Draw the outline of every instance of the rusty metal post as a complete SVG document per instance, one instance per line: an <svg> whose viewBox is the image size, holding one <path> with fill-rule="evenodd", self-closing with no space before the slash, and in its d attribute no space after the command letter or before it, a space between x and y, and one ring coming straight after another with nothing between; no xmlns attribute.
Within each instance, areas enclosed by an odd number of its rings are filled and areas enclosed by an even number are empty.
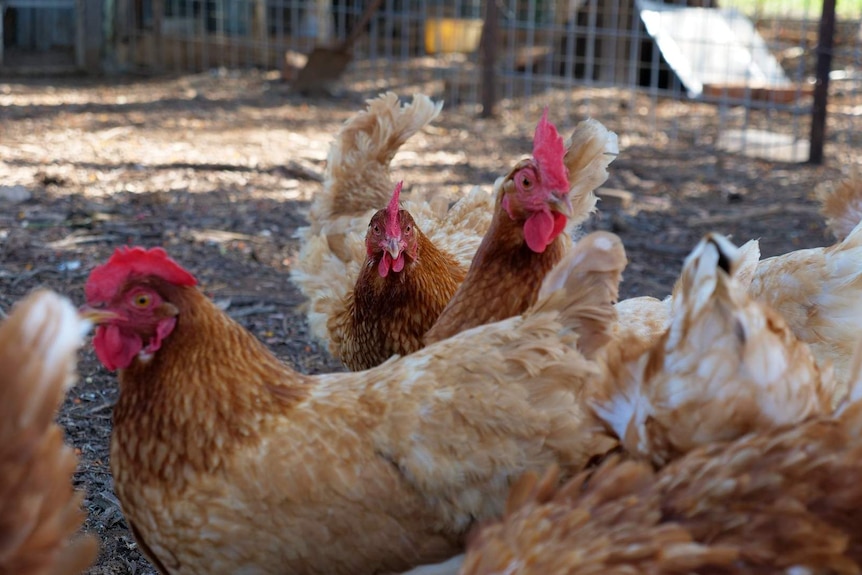
<svg viewBox="0 0 862 575"><path fill-rule="evenodd" d="M482 105L481 118L487 118L493 117L497 96L496 64L499 45L499 14L496 0L486 0L484 12L484 22L482 34L482 91L481 95Z"/></svg>
<svg viewBox="0 0 862 575"><path fill-rule="evenodd" d="M828 92L829 79L831 68L834 40L835 20L836 16L835 11L836 0L824 0L818 33L816 73L816 82L813 94L812 117L810 140L809 163L822 164L824 159L824 148L827 114Z"/></svg>

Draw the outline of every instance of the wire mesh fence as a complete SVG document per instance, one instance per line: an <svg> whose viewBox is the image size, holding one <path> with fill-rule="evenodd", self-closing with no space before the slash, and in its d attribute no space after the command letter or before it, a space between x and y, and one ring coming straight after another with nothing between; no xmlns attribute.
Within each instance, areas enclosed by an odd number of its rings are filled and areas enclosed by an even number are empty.
<svg viewBox="0 0 862 575"><path fill-rule="evenodd" d="M550 0L497 0L494 80L501 108L553 104L569 115L611 117L631 140L647 144L659 141L670 151L693 154L704 146L781 161L808 160L821 6L800 0ZM278 70L289 82L304 65L304 55L318 45L338 45L358 24L370 0L116 0L113 39L116 60L127 67L155 71L200 71L218 67ZM406 92L417 90L444 98L449 106L479 107L483 93L481 44L486 7L478 0L384 0L359 38L342 85L367 93L388 89ZM859 20L862 2L842 0L834 28L826 155L831 142L858 145L862 112L862 43Z"/></svg>

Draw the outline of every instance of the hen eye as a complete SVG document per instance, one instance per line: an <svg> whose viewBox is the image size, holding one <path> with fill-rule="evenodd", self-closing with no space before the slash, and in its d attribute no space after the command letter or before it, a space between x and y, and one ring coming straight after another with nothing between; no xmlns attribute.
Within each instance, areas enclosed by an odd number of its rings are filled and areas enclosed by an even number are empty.
<svg viewBox="0 0 862 575"><path fill-rule="evenodd" d="M533 185L532 181L527 175L523 174L520 177L520 182L523 188L528 189Z"/></svg>
<svg viewBox="0 0 862 575"><path fill-rule="evenodd" d="M409 233L412 231L412 227L411 225L407 225L405 229L406 232Z"/></svg>
<svg viewBox="0 0 862 575"><path fill-rule="evenodd" d="M373 227L373 231L375 234L379 234L380 232L379 226L376 223Z"/></svg>
<svg viewBox="0 0 862 575"><path fill-rule="evenodd" d="M147 294L139 294L134 296L132 301L135 306L140 308L144 308L148 306L151 302L151 297Z"/></svg>

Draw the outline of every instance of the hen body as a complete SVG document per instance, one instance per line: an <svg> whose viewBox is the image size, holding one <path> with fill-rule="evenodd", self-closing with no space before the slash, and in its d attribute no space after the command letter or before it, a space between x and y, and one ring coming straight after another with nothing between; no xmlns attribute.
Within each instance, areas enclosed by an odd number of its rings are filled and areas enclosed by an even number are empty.
<svg viewBox="0 0 862 575"><path fill-rule="evenodd" d="M418 93L408 105L402 105L395 93L389 93L368 102L368 108L348 120L330 147L323 190L314 197L309 215L310 225L297 231L302 244L295 266L291 270L291 279L308 299L307 316L312 335L327 346L330 352L353 370L372 367L396 353L407 354L421 347L421 337L434 322L464 277L467 268L491 220L493 197L477 187L449 207L445 197L410 197L400 205L412 218L422 237L418 257L402 275L376 279L371 277L372 269L363 240L373 215L388 203L394 186L390 173L390 162L402 144L438 116L442 105ZM380 305L388 300L391 291L392 305Z"/></svg>
<svg viewBox="0 0 862 575"><path fill-rule="evenodd" d="M658 466L698 446L739 437L749 432L773 428L805 420L811 416L831 413L835 387L831 371L821 372L808 346L797 339L781 316L767 305L753 299L737 276L744 254L720 234L708 234L687 258L671 306L670 325L653 346L636 360L624 361L630 342L616 342L607 349L609 396L599 400L596 412L620 439L626 451L649 458Z"/></svg>
<svg viewBox="0 0 862 575"><path fill-rule="evenodd" d="M78 461L73 449L64 443L64 431L53 421L67 390L75 380L76 355L88 327L68 300L46 290L33 293L14 307L11 314L0 326L0 404L5 412L0 421L0 575L72 575L81 573L96 559L97 543L93 537L77 537L85 516L80 506L84 495L72 490L72 477Z"/></svg>
<svg viewBox="0 0 862 575"><path fill-rule="evenodd" d="M120 395L114 414L111 459L116 491L142 550L167 574L290 573L362 574L396 571L446 558L459 551L473 522L500 515L510 481L525 471L556 463L566 470L579 470L593 454L605 452L614 441L588 431L582 398L599 368L591 358L608 339L617 287L625 257L617 237L600 233L585 237L562 263L564 271L551 277L544 296L527 315L479 328L365 372L308 377L292 371L196 289L193 278L159 251L121 250L106 265L94 271L88 283L88 303L112 310L134 319L139 306L151 311L137 320L142 328L127 320L100 326L95 341L100 358L110 367L120 367Z"/></svg>
<svg viewBox="0 0 862 575"><path fill-rule="evenodd" d="M818 190L817 195L821 205L820 212L823 216L827 227L839 243L845 239L862 219L862 170L855 166L848 178L840 181L835 185L825 185Z"/></svg>

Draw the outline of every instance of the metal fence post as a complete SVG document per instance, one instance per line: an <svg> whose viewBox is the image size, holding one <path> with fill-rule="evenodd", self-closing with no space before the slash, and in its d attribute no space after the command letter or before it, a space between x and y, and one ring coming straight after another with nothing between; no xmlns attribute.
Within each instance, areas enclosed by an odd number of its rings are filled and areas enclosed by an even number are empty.
<svg viewBox="0 0 862 575"><path fill-rule="evenodd" d="M816 82L813 95L812 116L812 121L810 137L809 163L822 164L824 157L824 146L827 112L829 78L831 69L834 40L836 0L824 0L818 33L816 76Z"/></svg>
<svg viewBox="0 0 862 575"><path fill-rule="evenodd" d="M481 92L482 106L481 118L487 118L493 117L497 97L496 64L499 41L499 15L496 0L485 0L484 21L482 36L482 88Z"/></svg>

